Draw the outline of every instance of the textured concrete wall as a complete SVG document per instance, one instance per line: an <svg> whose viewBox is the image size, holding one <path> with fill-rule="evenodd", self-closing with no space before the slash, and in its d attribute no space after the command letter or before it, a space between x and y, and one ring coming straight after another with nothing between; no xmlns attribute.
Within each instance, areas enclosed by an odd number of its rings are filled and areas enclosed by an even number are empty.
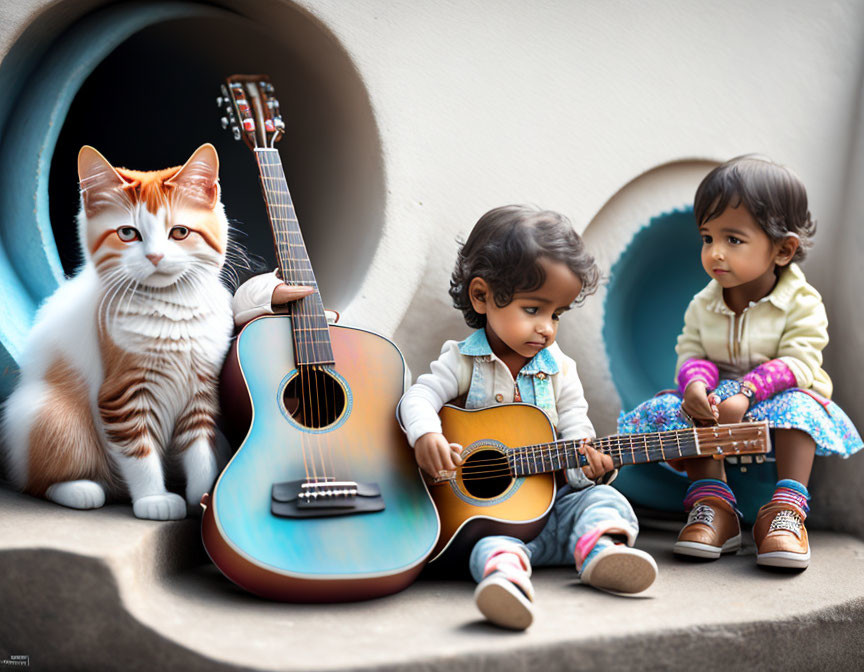
<svg viewBox="0 0 864 672"><path fill-rule="evenodd" d="M820 230L805 269L811 282L824 294L832 322L832 342L825 359L837 385L837 400L864 426L864 398L855 391L862 357L859 260L863 245L858 220L863 158L858 128L864 41L864 1L853 0L824 3L770 1L693 4L684 0L658 3L455 1L432 4L374 0L347 4L338 0L306 0L298 4L324 26L353 61L368 92L381 137L387 196L382 236L374 260L352 302L343 310L343 320L394 335L415 372L424 368L444 339L468 332L445 295L457 242L485 210L504 203L531 202L566 213L597 249L598 255L608 266L641 219L687 202L701 166L747 152L762 152L795 168L807 185ZM619 405L598 336L603 318L598 297L562 322L561 344L583 364L593 418L601 431L609 431ZM36 16L56 29L98 3L6 0L1 5L0 53L4 53ZM289 4L273 1L220 2L275 30L290 16ZM864 517L849 518L841 501L820 493L825 506L823 522L864 533ZM851 479L862 471L860 460L818 468ZM625 190L647 174L646 189ZM696 166L691 170L662 172L669 165Z"/></svg>

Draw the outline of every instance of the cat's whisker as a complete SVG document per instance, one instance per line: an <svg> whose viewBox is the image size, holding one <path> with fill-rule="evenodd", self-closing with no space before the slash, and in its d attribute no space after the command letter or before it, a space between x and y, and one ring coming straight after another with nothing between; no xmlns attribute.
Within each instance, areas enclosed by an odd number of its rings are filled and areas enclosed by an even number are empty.
<svg viewBox="0 0 864 672"><path fill-rule="evenodd" d="M120 269L112 274L110 274L102 281L106 284L97 310L98 326L102 330L104 327L104 318L110 304L110 297L113 291L122 284L123 280L124 274Z"/></svg>
<svg viewBox="0 0 864 672"><path fill-rule="evenodd" d="M132 280L128 278L124 278L119 282L118 282L105 307L107 325L108 329L113 331L116 327L118 316L117 311L112 309L116 299L122 292L124 295L127 288L131 284Z"/></svg>

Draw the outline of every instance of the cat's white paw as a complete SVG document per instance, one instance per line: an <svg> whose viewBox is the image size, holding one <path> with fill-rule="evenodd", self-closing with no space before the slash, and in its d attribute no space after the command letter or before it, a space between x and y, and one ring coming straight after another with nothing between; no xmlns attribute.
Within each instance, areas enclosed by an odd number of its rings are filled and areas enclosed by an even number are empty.
<svg viewBox="0 0 864 672"><path fill-rule="evenodd" d="M78 480L56 483L48 487L45 495L47 499L56 503L70 508L81 509L92 509L102 507L105 503L105 490L100 484L89 480Z"/></svg>
<svg viewBox="0 0 864 672"><path fill-rule="evenodd" d="M133 513L138 518L154 520L179 520L186 517L186 503L180 495L173 493L165 493L163 494L144 496L133 502Z"/></svg>

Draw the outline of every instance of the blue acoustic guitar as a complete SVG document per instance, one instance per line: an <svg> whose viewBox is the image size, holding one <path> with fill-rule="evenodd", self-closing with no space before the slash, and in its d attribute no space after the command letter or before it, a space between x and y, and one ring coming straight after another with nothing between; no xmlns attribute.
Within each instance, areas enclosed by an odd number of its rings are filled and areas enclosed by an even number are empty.
<svg viewBox="0 0 864 672"><path fill-rule="evenodd" d="M292 304L291 315L265 316L252 321L239 333L232 357L243 385L236 406L251 409L251 421L246 438L217 481L209 498L205 496L202 535L208 555L226 576L247 591L272 599L303 602L346 601L370 598L402 590L416 578L436 544L440 521L412 453L395 419L395 408L404 390L405 363L397 347L389 340L368 331L328 324L318 291ZM282 277L289 284L317 286L277 151L272 147L285 130L273 88L266 76L233 76L228 79L219 102L226 106L225 124L255 152Z"/></svg>

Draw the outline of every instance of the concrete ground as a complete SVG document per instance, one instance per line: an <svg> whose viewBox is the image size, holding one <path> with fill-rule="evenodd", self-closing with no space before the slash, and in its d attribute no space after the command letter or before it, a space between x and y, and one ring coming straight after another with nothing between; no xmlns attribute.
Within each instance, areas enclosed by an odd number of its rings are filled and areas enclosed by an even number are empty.
<svg viewBox="0 0 864 672"><path fill-rule="evenodd" d="M757 569L752 541L739 555L708 564L678 561L670 554L673 532L645 531L637 544L654 555L661 570L658 580L646 593L631 598L606 594L579 584L572 569L539 569L535 575L537 621L527 633L502 632L483 622L472 605L472 583L422 579L400 594L368 602L343 605L290 605L263 601L240 591L207 562L199 543L198 520L162 523L135 520L129 506L113 505L97 511L77 512L0 488L0 666L6 667L15 655L26 655L33 670L430 670L652 670L717 669L760 670L861 669L864 652L864 542L851 536L816 531L812 536L812 565L802 574Z"/></svg>

